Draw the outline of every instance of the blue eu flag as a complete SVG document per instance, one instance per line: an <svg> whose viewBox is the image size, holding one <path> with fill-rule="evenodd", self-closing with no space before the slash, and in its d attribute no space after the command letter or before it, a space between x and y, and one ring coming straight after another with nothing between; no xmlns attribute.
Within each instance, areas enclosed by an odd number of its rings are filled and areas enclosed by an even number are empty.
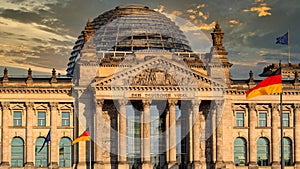
<svg viewBox="0 0 300 169"><path fill-rule="evenodd" d="M279 44L288 45L289 41L288 43L288 32L283 35L283 36L276 38L276 44Z"/></svg>
<svg viewBox="0 0 300 169"><path fill-rule="evenodd" d="M51 133L50 135L51 131L50 129L46 137L42 146L38 152L38 153L44 148L45 144L51 141L50 137Z"/></svg>

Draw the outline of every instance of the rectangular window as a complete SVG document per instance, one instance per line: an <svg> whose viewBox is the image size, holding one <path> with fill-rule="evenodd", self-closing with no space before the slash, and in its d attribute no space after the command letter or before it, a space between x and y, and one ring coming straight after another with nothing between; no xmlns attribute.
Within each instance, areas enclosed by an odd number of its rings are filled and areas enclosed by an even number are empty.
<svg viewBox="0 0 300 169"><path fill-rule="evenodd" d="M15 111L13 114L13 125L16 126L22 126L22 112L20 111Z"/></svg>
<svg viewBox="0 0 300 169"><path fill-rule="evenodd" d="M259 115L259 126L262 127L266 127L267 125L267 113L265 112L260 112Z"/></svg>
<svg viewBox="0 0 300 169"><path fill-rule="evenodd" d="M282 123L283 121L282 125L285 127L289 127L290 126L289 121L289 113L283 113L282 116Z"/></svg>
<svg viewBox="0 0 300 169"><path fill-rule="evenodd" d="M236 126L238 126L243 127L244 125L244 112L237 112L236 115Z"/></svg>
<svg viewBox="0 0 300 169"><path fill-rule="evenodd" d="M46 126L46 112L38 112L38 126Z"/></svg>
<svg viewBox="0 0 300 169"><path fill-rule="evenodd" d="M62 112L62 126L70 126L70 112Z"/></svg>

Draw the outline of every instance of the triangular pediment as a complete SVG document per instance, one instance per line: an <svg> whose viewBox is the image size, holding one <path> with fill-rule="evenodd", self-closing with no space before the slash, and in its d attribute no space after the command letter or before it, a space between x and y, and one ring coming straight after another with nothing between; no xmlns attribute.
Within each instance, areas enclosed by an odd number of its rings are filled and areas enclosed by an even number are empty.
<svg viewBox="0 0 300 169"><path fill-rule="evenodd" d="M112 75L107 77L100 80L96 80L91 86L98 87L113 87L126 87L130 86L131 87L139 86L152 87L150 86L175 87L173 86L184 88L224 88L225 85L220 82L209 77L201 72L197 72L191 69L181 60L177 60L169 59L160 55L159 57L155 57L146 61L131 67L121 67Z"/></svg>

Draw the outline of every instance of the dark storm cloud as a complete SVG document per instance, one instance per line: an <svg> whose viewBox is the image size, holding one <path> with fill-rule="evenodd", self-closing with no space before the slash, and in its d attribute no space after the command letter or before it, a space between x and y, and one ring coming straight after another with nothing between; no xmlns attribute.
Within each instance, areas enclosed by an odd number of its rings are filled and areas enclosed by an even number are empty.
<svg viewBox="0 0 300 169"><path fill-rule="evenodd" d="M19 22L26 23L37 23L41 22L42 18L40 15L34 12L27 11L27 12L19 10L9 9L3 9L3 7L0 11L2 11L0 15L2 17L11 19L15 20Z"/></svg>
<svg viewBox="0 0 300 169"><path fill-rule="evenodd" d="M57 47L41 46L37 46L33 48L33 52L28 55L39 56L41 56L39 58L31 57L29 57L23 60L14 60L17 62L21 64L26 64L40 67L47 68L52 69L50 68L62 69L66 68L66 66L68 61L69 53L69 48L65 47Z"/></svg>
<svg viewBox="0 0 300 169"><path fill-rule="evenodd" d="M27 0L9 0L8 2L15 4L19 4L26 1Z"/></svg>

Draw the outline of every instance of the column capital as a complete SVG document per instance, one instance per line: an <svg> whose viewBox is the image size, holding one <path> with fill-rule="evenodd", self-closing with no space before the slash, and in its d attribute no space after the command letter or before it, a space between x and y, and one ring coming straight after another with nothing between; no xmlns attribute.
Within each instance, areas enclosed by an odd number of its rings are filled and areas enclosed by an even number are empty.
<svg viewBox="0 0 300 169"><path fill-rule="evenodd" d="M254 103L248 103L248 107L250 111L255 111L256 109L256 104Z"/></svg>
<svg viewBox="0 0 300 169"><path fill-rule="evenodd" d="M2 108L3 110L8 109L10 109L10 102L1 102Z"/></svg>
<svg viewBox="0 0 300 169"><path fill-rule="evenodd" d="M143 108L149 108L152 102L152 100L150 99L144 99L142 100Z"/></svg>
<svg viewBox="0 0 300 169"><path fill-rule="evenodd" d="M25 103L27 110L35 108L34 107L34 102L27 102Z"/></svg>
<svg viewBox="0 0 300 169"><path fill-rule="evenodd" d="M272 103L271 106L272 110L279 110L279 108L280 104L278 103Z"/></svg>
<svg viewBox="0 0 300 169"><path fill-rule="evenodd" d="M272 111L272 115L274 115L279 116L280 114L280 104L278 103L272 103L271 105Z"/></svg>
<svg viewBox="0 0 300 169"><path fill-rule="evenodd" d="M58 108L58 102L51 102L49 103L51 110L51 111L59 109Z"/></svg>
<svg viewBox="0 0 300 169"><path fill-rule="evenodd" d="M294 106L293 107L294 109L299 111L300 109L300 103L296 103L292 105Z"/></svg>
<svg viewBox="0 0 300 169"><path fill-rule="evenodd" d="M178 102L178 100L174 99L168 99L168 104L171 106L176 106L176 105Z"/></svg>
<svg viewBox="0 0 300 169"><path fill-rule="evenodd" d="M118 104L120 107L125 106L127 106L125 105L129 102L128 101L127 99L120 99L119 101L118 99Z"/></svg>
<svg viewBox="0 0 300 169"><path fill-rule="evenodd" d="M96 103L98 107L102 107L104 103L104 100L102 99L96 99Z"/></svg>
<svg viewBox="0 0 300 169"><path fill-rule="evenodd" d="M200 103L201 105L201 100L192 100L191 102L193 107L198 107L199 108Z"/></svg>

